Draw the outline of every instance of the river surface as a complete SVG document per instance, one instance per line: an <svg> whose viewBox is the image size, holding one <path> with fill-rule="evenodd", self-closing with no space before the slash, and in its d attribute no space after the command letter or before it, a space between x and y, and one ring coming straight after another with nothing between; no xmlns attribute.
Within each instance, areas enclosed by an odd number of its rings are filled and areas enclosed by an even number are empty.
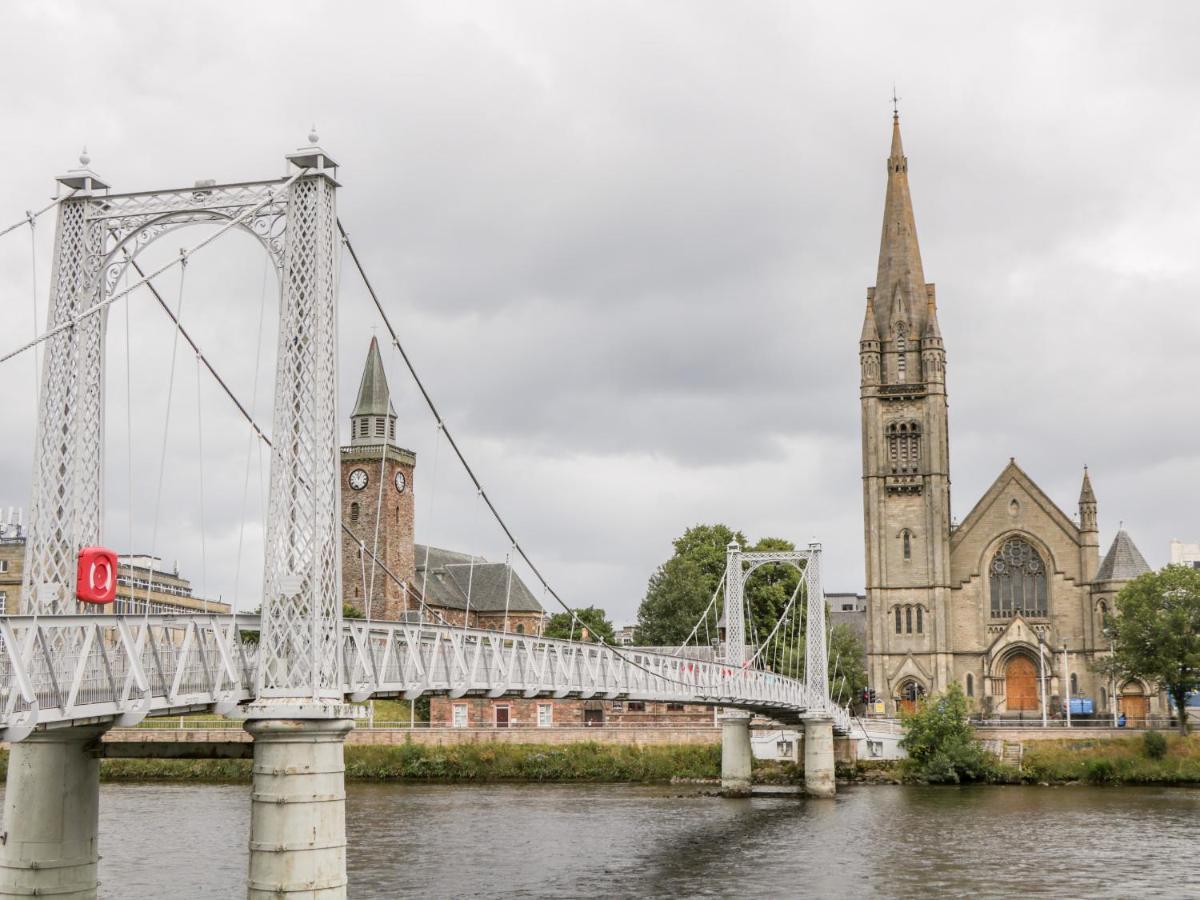
<svg viewBox="0 0 1200 900"><path fill-rule="evenodd" d="M735 801L699 795L692 787L533 785L459 786L351 784L348 788L349 872L352 898L431 897L921 897L938 896L1167 897L1200 896L1200 790L1178 788L1002 787L940 788L865 786L845 787L832 803L777 796ZM244 897L249 817L249 786L104 784L101 799L101 897L126 900Z"/></svg>

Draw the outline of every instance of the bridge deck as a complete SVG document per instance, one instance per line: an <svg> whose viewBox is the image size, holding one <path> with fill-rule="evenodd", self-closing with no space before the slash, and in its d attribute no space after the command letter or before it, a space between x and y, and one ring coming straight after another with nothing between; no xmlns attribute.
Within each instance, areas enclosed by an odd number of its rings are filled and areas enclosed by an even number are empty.
<svg viewBox="0 0 1200 900"><path fill-rule="evenodd" d="M680 656L478 629L346 619L343 628L343 696L356 701L375 696L402 696L410 700L425 694L624 699L701 703L746 710L791 723L814 717L833 717L837 730L849 730L850 716L794 678L754 669L741 669ZM122 726L148 717L202 710L226 714L255 697L258 671L257 633L258 616L79 616L0 617L0 740L20 741L36 727L111 720Z"/></svg>

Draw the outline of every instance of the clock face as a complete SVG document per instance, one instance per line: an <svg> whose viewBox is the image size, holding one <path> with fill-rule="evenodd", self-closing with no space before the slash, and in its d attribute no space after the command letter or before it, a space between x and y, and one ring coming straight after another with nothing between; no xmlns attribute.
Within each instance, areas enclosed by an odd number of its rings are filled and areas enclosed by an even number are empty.
<svg viewBox="0 0 1200 900"><path fill-rule="evenodd" d="M403 492L406 488L406 478L403 472L398 471L395 475L395 485L398 492Z"/></svg>
<svg viewBox="0 0 1200 900"><path fill-rule="evenodd" d="M367 472L361 468L356 468L350 474L348 480L350 487L356 491L360 491L367 487L369 480Z"/></svg>

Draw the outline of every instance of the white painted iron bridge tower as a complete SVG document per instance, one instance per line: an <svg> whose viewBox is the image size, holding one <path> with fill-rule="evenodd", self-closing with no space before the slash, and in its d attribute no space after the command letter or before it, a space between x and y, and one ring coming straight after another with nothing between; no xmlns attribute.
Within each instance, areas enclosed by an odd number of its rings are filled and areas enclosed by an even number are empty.
<svg viewBox="0 0 1200 900"><path fill-rule="evenodd" d="M792 565L800 571L804 582L806 603L805 652L805 687L811 712L804 720L805 775L807 793L820 797L834 796L835 788L834 775L832 702L829 696L828 663L825 598L821 580L821 543L811 542L805 550L743 551L736 541L728 543L725 590L725 613L726 663L737 670L748 665L746 650L744 587L748 578L756 569L769 564ZM749 730L750 714L739 710L727 710L722 719L722 786L727 794L747 793L750 789L752 756Z"/></svg>
<svg viewBox="0 0 1200 900"><path fill-rule="evenodd" d="M81 155L81 167L58 179L60 190L70 191L59 203L47 324L54 333L46 342L41 377L32 495L23 586L25 613L42 616L77 615L76 568L80 548L102 543L105 327L109 303L121 296L117 285L138 254L152 243L191 224L217 225L219 231L192 248L192 253L233 227L257 237L278 276L280 313L261 629L255 692L247 727L256 738L249 897L273 896L300 888L310 897L345 897L346 886L342 740L352 725L343 690L337 411L337 313L339 244L336 213L336 164L311 135L308 147L287 156L288 174L280 179L123 194L113 193ZM87 750L106 726L62 728L33 735L13 747L6 800L7 838L0 847L0 896L42 894L92 898L96 892L98 763ZM83 652L63 637L60 655ZM187 266L187 252L172 263Z"/></svg>

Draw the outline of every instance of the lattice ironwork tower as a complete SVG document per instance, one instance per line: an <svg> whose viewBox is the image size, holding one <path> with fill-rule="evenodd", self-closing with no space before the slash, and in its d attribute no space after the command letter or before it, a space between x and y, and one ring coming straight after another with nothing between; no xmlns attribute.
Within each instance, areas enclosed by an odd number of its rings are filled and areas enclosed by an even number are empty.
<svg viewBox="0 0 1200 900"><path fill-rule="evenodd" d="M945 686L949 677L948 630L950 565L950 491L945 353L938 322L934 284L925 283L908 181L908 162L902 147L898 116L894 116L884 215L876 284L869 288L860 345L864 509L868 622L867 648L870 683L882 693L892 691L900 662L911 659L937 690ZM920 630L912 630L905 619L899 632L893 626L896 609L923 608Z"/></svg>
<svg viewBox="0 0 1200 900"><path fill-rule="evenodd" d="M33 486L23 586L23 612L47 615L76 613L75 582L78 550L101 541L105 308L85 314L113 293L123 274L141 249L176 229L198 223L236 225L258 238L269 255L279 279L281 309L268 521L258 693L262 697L341 700L341 595L336 374L337 236L335 162L316 146L289 155L292 176L270 181L109 195L106 184L85 165L58 180L70 193L60 204L48 317L51 329L75 322L46 341L40 391Z"/></svg>

